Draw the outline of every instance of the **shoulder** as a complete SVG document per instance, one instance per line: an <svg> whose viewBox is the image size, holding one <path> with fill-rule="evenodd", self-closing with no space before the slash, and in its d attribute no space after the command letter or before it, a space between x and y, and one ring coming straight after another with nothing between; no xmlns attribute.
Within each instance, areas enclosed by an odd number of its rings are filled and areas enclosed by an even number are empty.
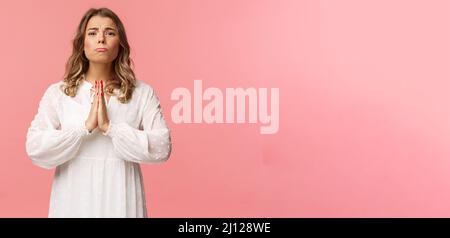
<svg viewBox="0 0 450 238"><path fill-rule="evenodd" d="M159 98L155 90L149 83L142 81L136 80L136 85L135 89L138 95L137 97L136 97L140 104L144 106L144 108L149 108L147 107L154 108L158 106L159 106L160 102Z"/></svg>
<svg viewBox="0 0 450 238"><path fill-rule="evenodd" d="M43 107L49 108L49 107L53 108L57 106L60 101L61 98L64 94L60 87L62 85L62 81L58 82L56 82L52 83L46 88L44 93L40 100L39 105Z"/></svg>
<svg viewBox="0 0 450 238"><path fill-rule="evenodd" d="M60 81L51 83L47 88L47 89L45 90L44 97L48 97L55 98L61 96L62 96L63 92L61 88L63 85L64 84L62 80Z"/></svg>
<svg viewBox="0 0 450 238"><path fill-rule="evenodd" d="M140 80L136 80L135 85L135 92L141 97L149 97L156 96L156 94L154 88L148 83Z"/></svg>

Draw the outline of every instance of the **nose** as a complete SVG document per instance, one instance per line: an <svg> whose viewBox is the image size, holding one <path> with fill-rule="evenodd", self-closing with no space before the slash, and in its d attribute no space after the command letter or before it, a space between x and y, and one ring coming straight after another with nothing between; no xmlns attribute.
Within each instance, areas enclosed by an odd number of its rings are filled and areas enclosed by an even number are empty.
<svg viewBox="0 0 450 238"><path fill-rule="evenodd" d="M98 39L98 43L105 43L105 38L103 34L98 34L100 35Z"/></svg>

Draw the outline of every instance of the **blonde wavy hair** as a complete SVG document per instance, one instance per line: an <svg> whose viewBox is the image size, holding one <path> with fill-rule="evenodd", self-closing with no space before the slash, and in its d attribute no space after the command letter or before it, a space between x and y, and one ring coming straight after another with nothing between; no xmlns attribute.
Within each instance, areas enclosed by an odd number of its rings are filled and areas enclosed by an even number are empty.
<svg viewBox="0 0 450 238"><path fill-rule="evenodd" d="M75 97L79 86L84 78L89 66L89 62L84 52L84 45L85 33L87 24L91 17L95 16L108 17L117 25L120 45L117 57L113 62L114 73L112 78L105 86L105 93L109 95L113 95L116 88L120 93L116 96L121 103L126 103L131 99L133 91L136 86L136 78L131 66L133 62L130 57L130 48L127 39L124 26L119 18L114 12L107 8L98 8L100 9L91 8L83 16L78 26L76 34L73 40L73 47L72 54L69 58L66 64L63 83L61 86L62 91L68 96Z"/></svg>

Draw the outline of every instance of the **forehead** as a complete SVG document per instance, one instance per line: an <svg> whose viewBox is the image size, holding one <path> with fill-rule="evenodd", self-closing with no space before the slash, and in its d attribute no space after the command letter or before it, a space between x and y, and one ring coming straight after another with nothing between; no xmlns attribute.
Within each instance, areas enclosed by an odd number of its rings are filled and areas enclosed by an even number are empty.
<svg viewBox="0 0 450 238"><path fill-rule="evenodd" d="M90 18L87 24L86 29L93 28L103 29L108 27L116 29L116 26L114 22L111 18L107 17L98 16L94 16Z"/></svg>

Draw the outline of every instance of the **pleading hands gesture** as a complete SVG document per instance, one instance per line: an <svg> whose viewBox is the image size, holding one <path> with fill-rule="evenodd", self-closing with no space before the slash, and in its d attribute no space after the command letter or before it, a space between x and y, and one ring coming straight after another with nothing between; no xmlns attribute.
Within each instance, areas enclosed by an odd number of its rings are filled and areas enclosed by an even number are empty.
<svg viewBox="0 0 450 238"><path fill-rule="evenodd" d="M106 100L104 96L104 87L102 79L101 81L96 81L93 90L94 98L91 104L91 108L87 119L85 122L85 127L91 132L98 127L101 132L105 132L108 130L110 121L108 117L106 104Z"/></svg>

